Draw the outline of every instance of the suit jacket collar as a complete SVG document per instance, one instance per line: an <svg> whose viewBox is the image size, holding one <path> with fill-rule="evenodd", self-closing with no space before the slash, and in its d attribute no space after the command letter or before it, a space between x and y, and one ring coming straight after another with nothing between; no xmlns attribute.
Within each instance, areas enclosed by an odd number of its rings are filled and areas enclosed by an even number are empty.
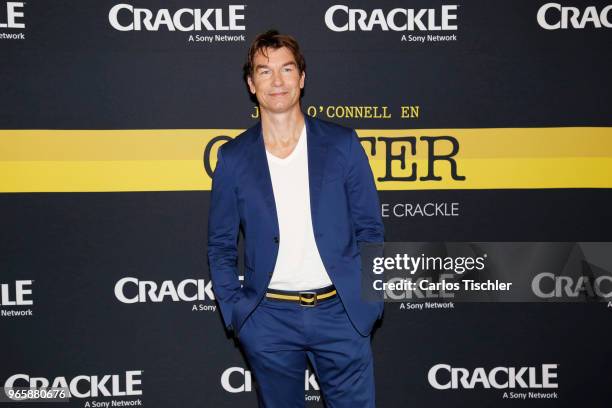
<svg viewBox="0 0 612 408"><path fill-rule="evenodd" d="M307 137L307 143L309 190L312 224L315 229L315 222L318 211L318 205L320 196L321 186L323 180L328 148L324 135L321 130L319 121L304 114ZM253 172L257 190L260 191L265 201L269 219L273 220L275 229L278 235L279 230L276 206L262 131L261 120L256 125L252 126L249 131L253 141L249 154L249 165Z"/></svg>

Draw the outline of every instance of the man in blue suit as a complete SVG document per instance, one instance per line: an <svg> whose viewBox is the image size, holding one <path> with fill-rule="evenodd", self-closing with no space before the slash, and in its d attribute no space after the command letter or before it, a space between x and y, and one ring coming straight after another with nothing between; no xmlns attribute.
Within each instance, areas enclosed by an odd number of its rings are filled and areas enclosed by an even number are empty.
<svg viewBox="0 0 612 408"><path fill-rule="evenodd" d="M258 35L251 46L244 70L249 90L257 97L261 121L220 148L212 185L208 230L208 256L213 287L225 325L236 334L249 362L258 387L259 406L284 408L304 406L304 374L308 358L312 363L326 404L330 407L375 407L373 366L370 338L372 327L383 311L383 301L363 296L362 285L370 279L362 273L362 255L366 247L381 247L384 239L379 200L368 160L354 130L303 115L299 101L305 80L305 63L297 42L291 37L271 31ZM242 227L245 243L245 272L242 287L237 274L237 237Z"/></svg>

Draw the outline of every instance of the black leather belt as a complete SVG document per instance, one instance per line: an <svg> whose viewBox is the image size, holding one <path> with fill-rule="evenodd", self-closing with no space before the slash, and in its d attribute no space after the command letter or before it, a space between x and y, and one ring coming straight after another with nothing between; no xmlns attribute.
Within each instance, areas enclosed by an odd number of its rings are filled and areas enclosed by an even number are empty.
<svg viewBox="0 0 612 408"><path fill-rule="evenodd" d="M293 302L296 302L303 306L312 307L316 306L318 302L332 299L337 296L337 293L334 284L326 287L307 291L289 291L270 289L266 292L266 298L273 300Z"/></svg>

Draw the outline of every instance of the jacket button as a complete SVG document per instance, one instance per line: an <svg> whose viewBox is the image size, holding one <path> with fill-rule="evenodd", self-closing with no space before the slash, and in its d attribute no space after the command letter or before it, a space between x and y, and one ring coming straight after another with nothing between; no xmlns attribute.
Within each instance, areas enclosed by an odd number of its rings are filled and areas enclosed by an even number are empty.
<svg viewBox="0 0 612 408"><path fill-rule="evenodd" d="M276 236L272 239L274 239L274 242L278 244L279 242L279 238L280 237Z"/></svg>

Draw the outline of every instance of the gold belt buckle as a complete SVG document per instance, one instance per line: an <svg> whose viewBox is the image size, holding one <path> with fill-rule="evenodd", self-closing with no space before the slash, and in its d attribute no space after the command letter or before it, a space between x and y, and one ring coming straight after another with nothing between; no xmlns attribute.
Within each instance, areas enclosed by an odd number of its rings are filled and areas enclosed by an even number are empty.
<svg viewBox="0 0 612 408"><path fill-rule="evenodd" d="M310 291L307 291L303 292L299 292L299 304L306 307L312 307L316 306L317 301L317 297L316 292Z"/></svg>

